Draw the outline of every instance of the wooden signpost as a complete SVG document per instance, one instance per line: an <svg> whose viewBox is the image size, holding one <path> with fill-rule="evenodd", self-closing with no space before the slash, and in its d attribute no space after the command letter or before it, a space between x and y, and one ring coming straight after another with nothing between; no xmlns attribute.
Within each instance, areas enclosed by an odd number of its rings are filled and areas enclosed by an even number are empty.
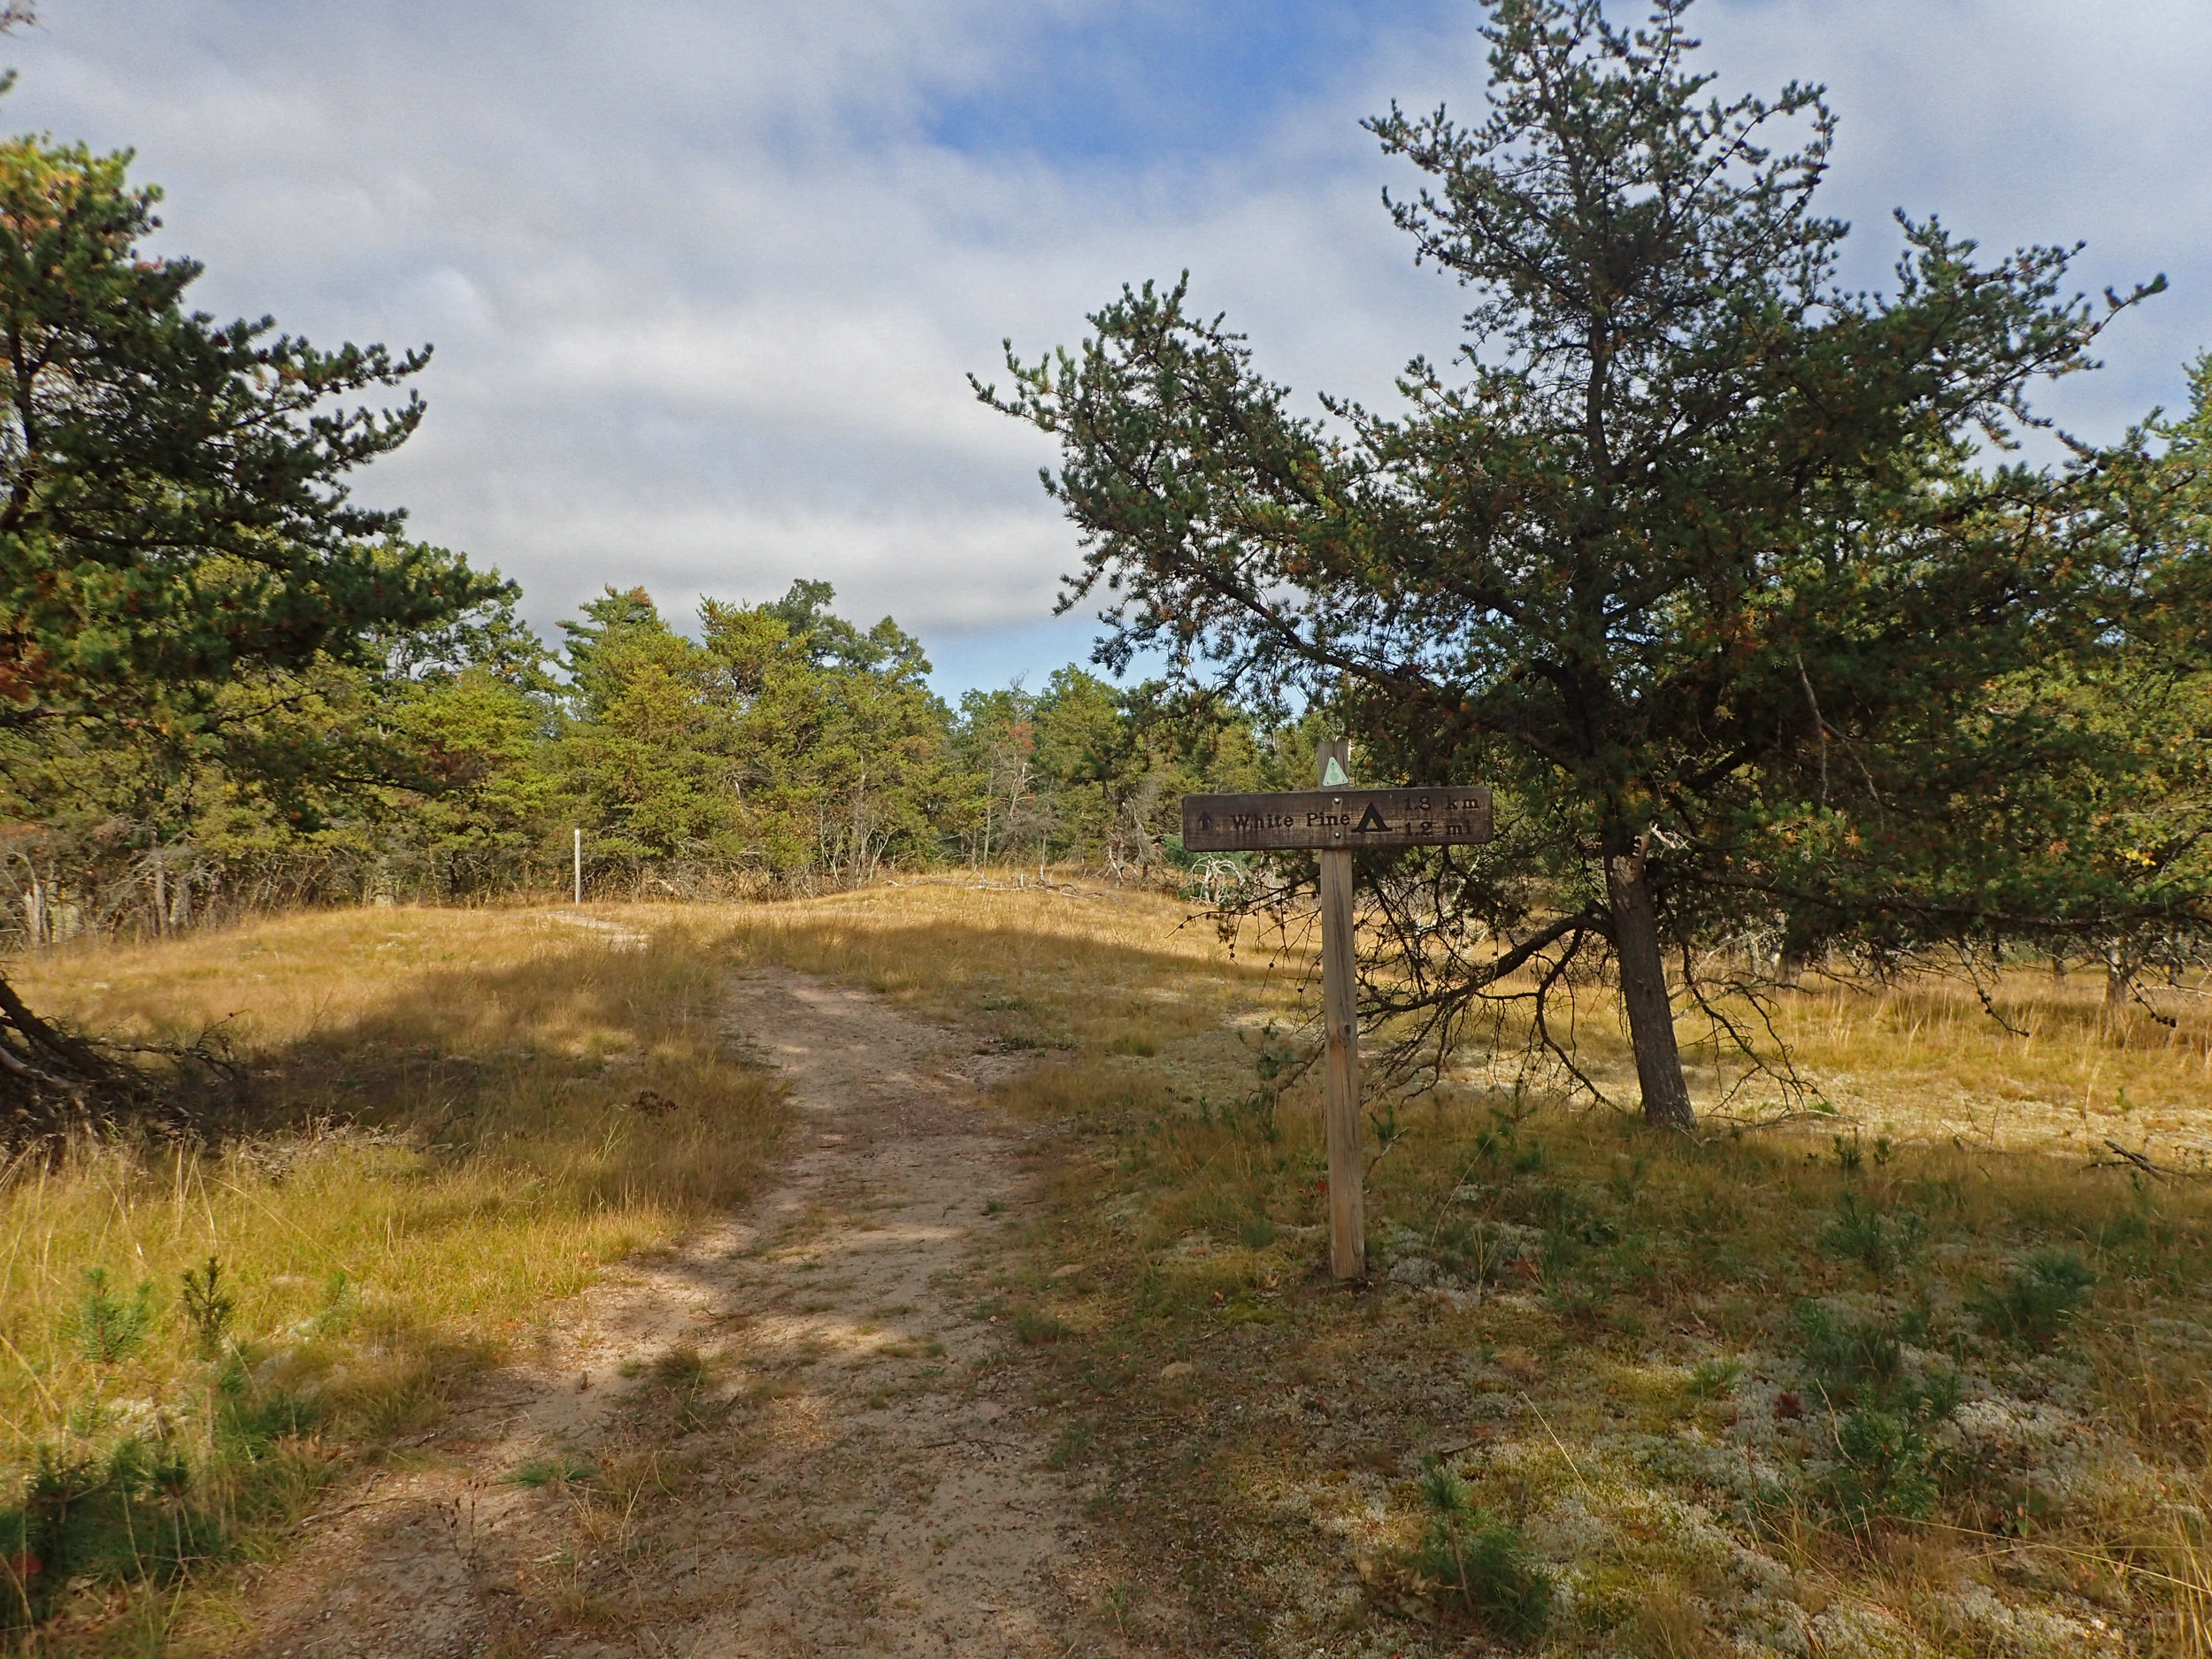
<svg viewBox="0 0 2212 1659"><path fill-rule="evenodd" d="M1183 843L1188 851L1317 849L1320 865L1325 1095L1333 1271L1340 1278L1358 1279L1365 1274L1363 1148L1358 1071L1352 858L1356 850L1487 841L1491 835L1491 791L1486 787L1428 789L1363 789L1349 785L1348 739L1323 740L1319 754L1321 787L1313 791L1185 796L1183 806Z"/></svg>

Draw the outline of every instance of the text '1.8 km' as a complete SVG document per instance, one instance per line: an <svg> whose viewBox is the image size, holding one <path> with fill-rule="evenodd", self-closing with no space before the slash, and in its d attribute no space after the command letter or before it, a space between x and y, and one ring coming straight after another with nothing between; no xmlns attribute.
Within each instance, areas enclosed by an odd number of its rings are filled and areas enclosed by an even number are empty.
<svg viewBox="0 0 2212 1659"><path fill-rule="evenodd" d="M1343 788L1299 792L1186 795L1182 808L1185 849L1194 852L1312 849L1366 849L1487 841L1491 836L1491 790L1485 786L1463 788L1395 789Z"/></svg>

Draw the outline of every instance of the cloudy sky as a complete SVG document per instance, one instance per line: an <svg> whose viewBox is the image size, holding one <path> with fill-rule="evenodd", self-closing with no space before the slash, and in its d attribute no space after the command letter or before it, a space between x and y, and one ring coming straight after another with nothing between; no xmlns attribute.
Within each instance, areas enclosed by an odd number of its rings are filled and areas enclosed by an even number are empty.
<svg viewBox="0 0 2212 1659"><path fill-rule="evenodd" d="M207 264L197 303L221 314L266 313L311 338L435 343L423 434L362 482L366 498L411 506L415 531L520 578L541 628L606 583L644 583L674 612L702 595L764 599L801 574L828 579L864 621L890 611L926 639L949 693L1082 657L1089 629L1047 618L1074 541L1036 487L1043 441L972 403L963 373L993 371L1005 334L1032 354L1079 336L1082 317L1126 281L1190 269L1199 303L1230 312L1275 379L1379 399L1407 356L1448 352L1458 296L1410 260L1376 200L1399 175L1356 125L1387 103L1479 104L1480 55L1469 0L42 0L40 25L0 44L21 73L8 124L139 152L139 174L167 188L162 245ZM1896 253L1889 210L1932 211L1986 244L2085 240L2085 288L2168 273L2174 288L2108 336L2106 373L2059 388L2048 408L2092 437L2181 396L2183 362L2212 344L2212 6L2200 0L1705 0L1695 19L1724 89L1770 89L1793 76L1827 82L1844 124L1829 206L1858 226L1853 277L1878 284Z"/></svg>

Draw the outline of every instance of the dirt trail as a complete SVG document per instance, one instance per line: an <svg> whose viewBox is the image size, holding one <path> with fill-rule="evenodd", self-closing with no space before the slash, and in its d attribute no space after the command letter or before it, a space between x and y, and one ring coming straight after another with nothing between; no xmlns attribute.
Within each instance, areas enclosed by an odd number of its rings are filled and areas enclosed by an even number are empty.
<svg viewBox="0 0 2212 1659"><path fill-rule="evenodd" d="M1045 1466L1056 1427L1005 1365L1010 1333L974 1307L1001 1248L995 1236L1031 1202L1016 1129L972 1099L998 1060L866 996L765 968L736 975L731 991L732 1029L787 1073L801 1124L780 1186L746 1215L698 1233L671 1256L631 1263L567 1310L550 1343L445 1425L419 1469L384 1475L246 1598L254 1639L228 1650L265 1655L735 1655L1125 1654L1132 1651L1093 1611L1104 1587L1068 1484ZM533 1488L512 1479L534 1463L556 1479Z"/></svg>

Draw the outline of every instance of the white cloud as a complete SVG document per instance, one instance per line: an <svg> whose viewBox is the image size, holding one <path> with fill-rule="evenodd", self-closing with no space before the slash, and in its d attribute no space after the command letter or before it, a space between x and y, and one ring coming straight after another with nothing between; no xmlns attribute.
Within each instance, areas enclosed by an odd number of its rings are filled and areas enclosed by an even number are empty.
<svg viewBox="0 0 2212 1659"><path fill-rule="evenodd" d="M1389 172L1354 123L1388 100L1479 104L1469 11L1428 0L1356 8L1361 50L1212 156L1163 148L1061 163L1019 148L956 150L930 138L932 113L949 97L987 98L1036 66L1023 43L1054 18L1110 28L1148 9L1102 0L647 1L622 9L563 0L432 7L369 0L54 0L42 27L8 43L25 73L7 119L141 151L141 173L171 187L166 244L207 261L201 303L327 338L436 341L429 421L414 444L362 482L365 496L411 503L418 529L524 579L542 623L607 582L646 581L673 608L699 593L764 597L800 574L828 577L856 615L894 613L931 639L997 629L1064 649L1066 630L1039 626L1075 544L1034 483L1043 441L972 403L962 376L996 368L1002 334L1031 354L1079 335L1081 317L1127 280L1191 269L1199 302L1228 309L1274 377L1382 401L1407 355L1446 355L1460 297L1432 273L1414 273L1375 199ZM1890 204L1931 209L1993 243L2091 236L2096 283L2169 268L2178 288L2114 339L2115 373L2064 401L2069 418L2107 428L2178 385L2178 362L2212 340L2202 236L2212 180L2193 160L2212 147L2212 8L2151 0L1713 0L1697 19L1731 82L1768 87L1792 74L1831 81L1845 121L1835 194L1879 248Z"/></svg>
<svg viewBox="0 0 2212 1659"><path fill-rule="evenodd" d="M1889 212L1934 213L1992 251L2025 244L2089 243L2076 269L2082 288L2127 288L2165 271L2175 286L2106 335L2109 373L2071 380L2046 401L2067 420L2104 437L2156 402L2180 396L2182 362L2212 345L2212 257L2201 228L2212 219L2212 8L2193 0L1735 0L1704 21L1715 62L1760 84L1795 75L1827 83L1842 120L1832 194L1868 251L1895 250ZM1852 274L1870 283L1885 277L1887 265L1863 253Z"/></svg>

